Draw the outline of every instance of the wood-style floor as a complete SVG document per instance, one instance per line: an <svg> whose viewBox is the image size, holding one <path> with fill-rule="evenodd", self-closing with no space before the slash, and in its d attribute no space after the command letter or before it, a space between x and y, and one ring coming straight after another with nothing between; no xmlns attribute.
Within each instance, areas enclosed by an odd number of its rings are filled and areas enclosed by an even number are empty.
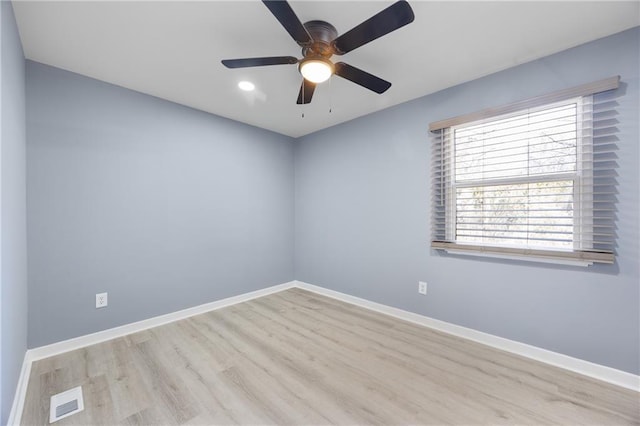
<svg viewBox="0 0 640 426"><path fill-rule="evenodd" d="M86 410L60 421L58 425L119 424L131 425L234 424L288 424L311 425L338 424L536 424L587 425L640 424L639 394L566 371L298 289L292 289L33 363L22 421L24 425L47 425L50 395L82 384Z"/></svg>

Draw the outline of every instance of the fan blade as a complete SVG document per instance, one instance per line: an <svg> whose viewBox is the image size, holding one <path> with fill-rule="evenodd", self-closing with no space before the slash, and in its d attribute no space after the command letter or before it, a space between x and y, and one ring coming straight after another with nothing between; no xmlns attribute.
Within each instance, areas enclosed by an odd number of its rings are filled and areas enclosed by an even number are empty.
<svg viewBox="0 0 640 426"><path fill-rule="evenodd" d="M253 67L273 65L291 64L295 64L298 62L297 58L289 56L282 56L280 57L272 57L250 58L241 59L221 60L222 64L228 68L236 68Z"/></svg>
<svg viewBox="0 0 640 426"><path fill-rule="evenodd" d="M345 63L340 62L335 64L334 63L335 70L335 74L375 92L379 94L383 93L391 87L391 83L373 75Z"/></svg>
<svg viewBox="0 0 640 426"><path fill-rule="evenodd" d="M262 0L265 5L272 13L280 23L300 46L306 46L312 44L313 40L288 3L284 0Z"/></svg>
<svg viewBox="0 0 640 426"><path fill-rule="evenodd" d="M316 86L316 84L303 79L303 80L298 97L297 104L306 104L310 103Z"/></svg>
<svg viewBox="0 0 640 426"><path fill-rule="evenodd" d="M402 0L397 2L335 39L332 43L335 54L342 55L408 24L414 21L414 14L409 4L406 1Z"/></svg>

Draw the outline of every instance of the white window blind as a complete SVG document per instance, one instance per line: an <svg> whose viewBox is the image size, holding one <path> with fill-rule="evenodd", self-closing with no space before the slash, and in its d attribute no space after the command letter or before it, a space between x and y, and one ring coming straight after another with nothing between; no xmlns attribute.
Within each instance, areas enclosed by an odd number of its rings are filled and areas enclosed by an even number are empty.
<svg viewBox="0 0 640 426"><path fill-rule="evenodd" d="M614 261L615 231L615 188L616 145L615 92L620 78L616 77L512 105L430 124L433 138L432 163L432 247L492 254L522 255L554 259L560 258L609 263Z"/></svg>

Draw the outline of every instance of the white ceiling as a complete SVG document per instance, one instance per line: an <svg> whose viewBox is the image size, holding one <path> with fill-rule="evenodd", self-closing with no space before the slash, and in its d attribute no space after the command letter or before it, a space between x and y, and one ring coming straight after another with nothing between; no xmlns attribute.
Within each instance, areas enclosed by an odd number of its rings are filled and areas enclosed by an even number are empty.
<svg viewBox="0 0 640 426"><path fill-rule="evenodd" d="M300 55L300 49L265 6L260 1L109 1L14 1L14 8L26 58L294 137L303 135L464 82L636 26L640 24L640 2L584 1L501 1L497 2L425 1L409 0L416 17L413 23L341 57L334 57L390 81L394 85L381 96L337 76L318 86L311 105L295 105L301 80L295 64L231 70L221 65L220 60L246 57ZM392 1L291 1L292 7L302 22L319 19L332 23L341 34L388 6ZM251 80L256 86L254 93L242 92L236 87L239 80Z"/></svg>

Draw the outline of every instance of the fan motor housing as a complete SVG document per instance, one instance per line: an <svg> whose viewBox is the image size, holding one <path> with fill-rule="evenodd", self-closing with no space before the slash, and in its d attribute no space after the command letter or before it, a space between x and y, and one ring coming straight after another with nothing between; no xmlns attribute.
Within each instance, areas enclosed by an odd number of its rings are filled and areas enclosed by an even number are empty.
<svg viewBox="0 0 640 426"><path fill-rule="evenodd" d="M305 22L303 25L313 40L313 44L307 47L303 47L302 52L303 56L320 56L328 58L333 55L333 51L331 47L331 43L338 35L336 28L327 22L319 20Z"/></svg>

